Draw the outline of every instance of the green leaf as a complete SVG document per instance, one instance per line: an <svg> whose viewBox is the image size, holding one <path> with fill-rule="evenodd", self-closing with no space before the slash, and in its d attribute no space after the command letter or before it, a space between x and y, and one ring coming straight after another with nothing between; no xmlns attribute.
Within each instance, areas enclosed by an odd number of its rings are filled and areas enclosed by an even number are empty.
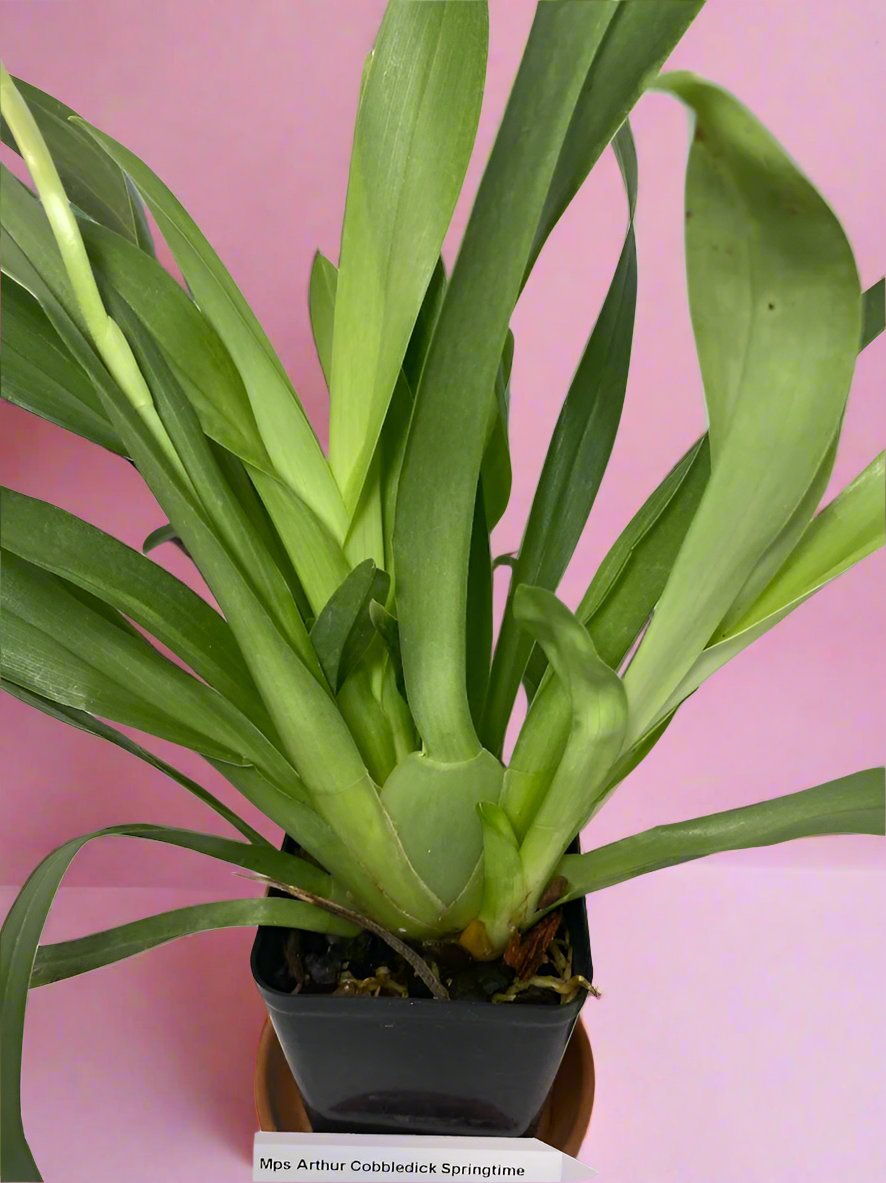
<svg viewBox="0 0 886 1183"><path fill-rule="evenodd" d="M382 603L370 601L369 608L370 619L386 648L395 671L397 686L401 694L405 694L405 684L403 678L399 639L399 625L396 617L386 610Z"/></svg>
<svg viewBox="0 0 886 1183"><path fill-rule="evenodd" d="M864 349L883 332L886 327L886 279L881 278L878 282L865 291L863 295L862 328L860 349Z"/></svg>
<svg viewBox="0 0 886 1183"><path fill-rule="evenodd" d="M809 524L797 545L771 583L737 620L718 633L702 653L674 693L662 713L669 714L704 681L745 648L767 632L817 591L886 543L886 453L882 453Z"/></svg>
<svg viewBox="0 0 886 1183"><path fill-rule="evenodd" d="M312 613L317 614L350 569L343 548L313 509L282 480L256 468L249 468L249 476L267 510L302 587Z"/></svg>
<svg viewBox="0 0 886 1183"><path fill-rule="evenodd" d="M631 742L646 732L704 648L763 555L787 525L815 479L840 426L860 338L860 293L853 255L840 225L826 204L765 129L728 94L690 75L677 73L659 81L695 109L697 122L688 168L686 239L690 302L710 421L711 476L650 625L625 677L631 709Z"/></svg>
<svg viewBox="0 0 886 1183"><path fill-rule="evenodd" d="M618 668L647 621L661 593L709 477L709 453L706 435L685 454L626 526L599 567L576 613L588 630L599 656L612 668ZM516 792L539 796L552 777L569 733L570 708L568 692L556 677L544 677L549 665L542 649L536 646L527 671L532 691L530 709L517 740L508 771Z"/></svg>
<svg viewBox="0 0 886 1183"><path fill-rule="evenodd" d="M288 818L285 824L286 832L296 840L300 847L332 875L335 883L347 888L358 908L392 931L399 931L408 921L355 855L355 850L346 845L313 809L299 801L291 799L286 802ZM210 761L219 773L233 785L249 800L259 802L276 793L278 800L282 795L255 768L221 764ZM261 805L266 814L271 812Z"/></svg>
<svg viewBox="0 0 886 1183"><path fill-rule="evenodd" d="M386 544L390 548L389 535L393 532L394 510L400 468L413 401L412 393L417 387L446 292L446 273L441 259L436 267L426 293L409 344L403 366L406 383L401 380L395 390L381 442L382 457L391 456L392 475L385 474L386 483L385 506ZM505 512L510 496L512 480L508 434L510 383L515 345L513 333L508 329L494 386L495 405L491 412L491 423L481 466L481 476L488 531L492 531ZM408 383L408 413L397 405L405 403L401 390ZM389 442L388 435L396 440L396 447Z"/></svg>
<svg viewBox="0 0 886 1183"><path fill-rule="evenodd" d="M171 524L167 523L152 531L144 540L142 544L142 552L146 555L163 544L170 542L186 553L184 546L175 529Z"/></svg>
<svg viewBox="0 0 886 1183"><path fill-rule="evenodd" d="M758 559L720 624L718 632L728 632L771 581L797 545L821 501L829 484L836 457L839 437L835 436L805 493L790 515L782 529Z"/></svg>
<svg viewBox="0 0 886 1183"><path fill-rule="evenodd" d="M0 491L3 519L3 546L12 553L83 588L137 623L164 644L221 694L261 725L268 718L256 693L252 680L227 623L198 595L158 565L107 534L59 508L5 488Z"/></svg>
<svg viewBox="0 0 886 1183"><path fill-rule="evenodd" d="M541 798L507 788L503 805L518 836L525 835L520 850L528 887L530 912L550 879L563 852L598 807L611 770L621 750L628 721L627 697L621 679L599 658L586 627L548 590L521 585L514 598L515 619L543 646L558 677L570 696L571 724L568 739L552 779Z"/></svg>
<svg viewBox="0 0 886 1183"><path fill-rule="evenodd" d="M549 189L527 269L527 275L547 238L606 146L612 139L643 92L650 84L703 5L705 0L656 0L655 5L643 0L623 0L612 7L614 13L596 50L573 114Z"/></svg>
<svg viewBox="0 0 886 1183"><path fill-rule="evenodd" d="M152 702L111 679L108 675L69 650L56 639L17 614L4 596L3 644L4 644L4 675L18 685L63 704L76 707L204 753L215 753L224 761L234 758L229 748L160 709ZM75 601L70 598L71 616Z"/></svg>
<svg viewBox="0 0 886 1183"><path fill-rule="evenodd" d="M644 874L724 851L759 847L811 836L838 834L884 834L884 769L871 768L811 788L767 801L674 824L660 826L580 855L566 855L557 870L570 884L558 904Z"/></svg>
<svg viewBox="0 0 886 1183"><path fill-rule="evenodd" d="M710 460L706 435L693 445L636 513L603 560L580 604L577 614L588 626L601 657L614 669L619 666L646 623L666 583L672 565L696 511L710 474Z"/></svg>
<svg viewBox="0 0 886 1183"><path fill-rule="evenodd" d="M886 543L886 453L882 452L811 521L789 558L773 580L729 631L733 635L808 595Z"/></svg>
<svg viewBox="0 0 886 1183"><path fill-rule="evenodd" d="M207 434L240 457L260 467L271 468L242 379L217 331L176 281L157 261L117 235L94 223L81 221L80 227L99 289L110 310L112 294L126 301L159 346L194 407Z"/></svg>
<svg viewBox="0 0 886 1183"><path fill-rule="evenodd" d="M133 153L104 133L82 121L76 121L132 180L149 208L172 251L196 303L223 340L243 380L264 445L277 473L317 514L336 537L343 537L346 524L344 508L319 443L283 368L268 339L239 290L199 228L163 182Z"/></svg>
<svg viewBox="0 0 886 1183"><path fill-rule="evenodd" d="M506 335L504 347L494 386L495 402L492 414L492 428L486 446L481 464L481 478L488 528L490 532L505 514L511 493L512 475L509 446L508 425L510 401L510 383L515 345L513 333L509 329Z"/></svg>
<svg viewBox="0 0 886 1183"><path fill-rule="evenodd" d="M477 806L483 828L483 864L484 874L483 903L475 923L483 926L480 941L487 946L487 954L504 947L515 929L515 920L520 917L527 890L518 841L506 812L501 806L491 803L482 803ZM470 928L465 936L470 937Z"/></svg>
<svg viewBox="0 0 886 1183"><path fill-rule="evenodd" d="M393 0L387 8L364 80L355 132L342 237L332 354L330 462L351 516L355 512L415 321L439 254L471 153L481 104L486 61L487 13L485 4L442 3L429 5Z"/></svg>
<svg viewBox="0 0 886 1183"><path fill-rule="evenodd" d="M298 774L270 773L273 797L258 804L264 813L288 828L287 814L301 825L305 811L297 799L304 791L336 839L351 847L353 868L341 881L358 892L366 882L378 892L380 883L385 883L385 908L399 912L400 925L415 936L427 935L439 916L440 902L418 877L403 852L352 736L326 689L302 663L188 495L143 422L94 357L77 328L50 294L45 307L51 320L94 383L108 413L161 506L177 530L218 601L234 633L285 748ZM175 397L175 383L167 376L156 388L164 415L182 454L197 446L191 409L185 400ZM163 362L147 340L145 361L162 372ZM236 784L254 783L249 770L236 770L233 764L227 777L237 776Z"/></svg>
<svg viewBox="0 0 886 1183"><path fill-rule="evenodd" d="M475 725L479 727L483 714L490 675L493 628L493 583L489 533L491 528L487 520L484 485L481 479L476 495L468 572L465 663L468 700Z"/></svg>
<svg viewBox="0 0 886 1183"><path fill-rule="evenodd" d="M414 383L419 379L445 293L446 279L442 262L438 261L420 309L387 411L374 461L380 468L378 490L369 487L376 475L366 487L358 519L377 513L376 498L380 501L385 563L393 569L392 539L398 483L414 399ZM495 385L498 413L494 418L481 469L481 479L487 504L488 530L492 529L506 509L511 487L511 472L507 428L510 377L514 348L514 336L509 329ZM318 252L314 259L310 300L315 339L324 373L329 369L328 321L333 317L337 282L337 269ZM357 525L362 534L357 545L356 533L348 539L356 553L380 549L368 542L375 524L357 520ZM366 513L369 501L373 507Z"/></svg>
<svg viewBox="0 0 886 1183"><path fill-rule="evenodd" d="M122 454L123 448L88 380L63 345L38 303L25 288L7 275L3 285L2 346L2 398L111 451Z"/></svg>
<svg viewBox="0 0 886 1183"><path fill-rule="evenodd" d="M137 347L147 333L160 351L171 375L193 406L206 433L247 464L262 498L266 501L288 550L309 591L323 603L337 583L345 564L340 547L314 511L276 475L262 442L242 379L218 333L196 305L157 263L99 227L83 227L85 239L105 300ZM243 498L241 481L241 505L226 508L216 522L231 544L241 551L246 570L255 569L257 577L265 581L264 594L273 603L279 575L267 569L267 556L257 557L261 548L252 538L252 524L247 522L235 544L233 536L244 521L244 504L255 496ZM278 597L275 607L285 621L288 612Z"/></svg>
<svg viewBox="0 0 886 1183"><path fill-rule="evenodd" d="M351 938L359 931L351 923L324 912L311 904L277 898L228 900L179 908L83 937L44 946L38 951L31 980L31 989L80 975L126 959L181 938L203 932L235 927L275 927L304 930Z"/></svg>
<svg viewBox="0 0 886 1183"><path fill-rule="evenodd" d="M442 259L438 259L425 292L409 341L403 361L403 371L413 391L417 389L445 295L447 285L446 272Z"/></svg>
<svg viewBox="0 0 886 1183"><path fill-rule="evenodd" d="M547 192L578 96L613 9L594 4L539 5L521 65L469 222L421 376L399 487L394 543L401 642L410 703L426 749L438 760L464 761L480 751L467 697L465 663L466 591L474 502L491 414L492 393L511 314L517 300Z"/></svg>
<svg viewBox="0 0 886 1183"><path fill-rule="evenodd" d="M393 540L398 492L403 460L414 406L414 393L405 373L401 371L390 403L380 439L377 458L380 465L380 492L386 566L392 574L393 583L396 588L396 565Z"/></svg>
<svg viewBox="0 0 886 1183"><path fill-rule="evenodd" d="M119 627L69 592L61 580L3 549L3 605L4 673L11 681L50 699L148 732L217 759L239 763L255 762L285 777L285 764L260 732L222 696L161 655L138 634Z"/></svg>
<svg viewBox="0 0 886 1183"><path fill-rule="evenodd" d="M35 212L36 200L19 185L11 185L16 206L30 205L28 212L14 208L11 224L3 220L3 242L4 268L12 257L12 272L38 296L33 280L31 259L27 257L27 239L33 237L42 254L43 281L48 282L50 272L63 271L65 283L52 289L84 330L118 385L154 435L172 463L177 463L175 454L158 419L149 392L123 334L105 309L76 218L54 161L31 110L0 61L0 108L10 125L36 187L44 217ZM6 169L3 182L11 180ZM4 183L4 195L10 186Z"/></svg>
<svg viewBox="0 0 886 1183"><path fill-rule="evenodd" d="M392 821L408 858L422 879L441 901L441 930L450 933L464 926L478 910L482 895L482 826L475 806L484 801L497 802L502 791L503 767L489 752L482 751L464 763L438 762L424 754L413 752L400 762L381 790L381 800Z"/></svg>
<svg viewBox="0 0 886 1183"><path fill-rule="evenodd" d="M44 303L38 287L42 283L60 303L82 331L86 332L85 323L44 210L34 193L11 173L5 164L0 163L0 246L2 250L2 270Z"/></svg>
<svg viewBox="0 0 886 1183"><path fill-rule="evenodd" d="M258 470L252 468L238 456L211 440L209 446L223 477L249 523L250 530L255 538L263 547L281 573L302 620L306 622L313 614L304 589L290 560L285 546L267 508L257 490L254 475Z"/></svg>
<svg viewBox="0 0 886 1183"><path fill-rule="evenodd" d="M312 262L309 290L309 307L312 332L318 357L328 388L330 384L336 291L337 287L337 269L321 252L317 251Z"/></svg>
<svg viewBox="0 0 886 1183"><path fill-rule="evenodd" d="M221 539L260 599L305 663L319 675L319 669L302 619L293 601L290 589L256 529L226 481L216 454L203 434L194 411L159 348L128 304L114 293L110 302L115 315L129 338L150 388L162 422L173 440L181 464L199 494L200 502L217 536Z"/></svg>
<svg viewBox="0 0 886 1183"><path fill-rule="evenodd" d="M250 842L257 845L268 845L267 840L230 809L197 783L120 732L85 712L53 701L3 679L0 683L4 691L46 714L79 730L110 742L140 759L172 779L218 814Z"/></svg>
<svg viewBox="0 0 886 1183"><path fill-rule="evenodd" d="M77 113L57 99L19 78L14 78L16 87L30 108L54 161L70 201L91 218L132 242L142 250L153 254L153 245L141 201L121 170L72 119ZM17 152L18 146L4 119L0 125L0 135L5 144Z"/></svg>
<svg viewBox="0 0 886 1183"><path fill-rule="evenodd" d="M388 575L376 567L372 560L367 559L352 571L326 604L313 626L310 636L326 678L334 692L338 693L346 679L364 655L375 634L375 628L370 617L370 607L373 601L384 604L390 583Z"/></svg>
<svg viewBox="0 0 886 1183"><path fill-rule="evenodd" d="M711 473L707 435L703 437L686 453L632 519L603 560L576 613L588 627L599 655L613 668L619 667L646 623L662 591ZM568 705L565 693L555 682L545 688L545 705L531 714L517 745L545 743L548 765L565 740L568 723ZM524 685L532 703L548 666L542 650L536 645L524 676ZM865 293L865 308L872 291Z"/></svg>
<svg viewBox="0 0 886 1183"><path fill-rule="evenodd" d="M637 167L635 145L627 122L616 135L615 146L628 198L629 224L622 252L605 300L565 400L549 446L511 578L510 591L495 651L490 690L481 735L489 750L500 751L520 681L533 646L532 638L518 628L513 615L513 592L523 583L555 590L580 539L602 481L616 437L625 395L632 344L637 282L637 264L633 222L637 191Z"/></svg>
<svg viewBox="0 0 886 1183"><path fill-rule="evenodd" d="M164 842L190 849L266 874L275 867L272 877L306 886L310 890L320 885L319 894L329 897L329 877L303 861L268 847L261 848L187 831L136 824L97 831L64 843L39 864L22 889L5 920L0 937L0 1027L4 1052L0 1066L0 1178L12 1181L40 1181L41 1177L26 1140L21 1117L21 1060L27 996L37 950L45 921L62 878L79 850L94 838L115 835ZM332 918L296 901L277 900L273 903L288 906L274 910L279 923L288 910L288 925L321 924L326 932ZM243 917L242 923L267 923L258 907L250 920ZM249 905L264 905L272 901L254 900Z"/></svg>

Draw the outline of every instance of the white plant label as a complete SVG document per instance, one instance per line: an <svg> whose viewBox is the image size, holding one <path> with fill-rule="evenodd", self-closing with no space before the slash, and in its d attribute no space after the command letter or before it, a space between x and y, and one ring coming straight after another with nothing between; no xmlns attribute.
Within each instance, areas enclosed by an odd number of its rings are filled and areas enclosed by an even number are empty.
<svg viewBox="0 0 886 1183"><path fill-rule="evenodd" d="M470 1181L479 1180L513 1180L525 1183L571 1183L592 1178L597 1172L536 1139L516 1138L444 1137L258 1132L254 1144L254 1183L375 1183L379 1181L429 1179Z"/></svg>

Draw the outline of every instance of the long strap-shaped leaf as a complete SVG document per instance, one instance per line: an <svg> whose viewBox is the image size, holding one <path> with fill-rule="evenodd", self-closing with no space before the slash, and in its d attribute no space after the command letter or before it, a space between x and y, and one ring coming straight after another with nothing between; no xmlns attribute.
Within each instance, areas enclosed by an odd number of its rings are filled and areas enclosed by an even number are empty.
<svg viewBox="0 0 886 1183"><path fill-rule="evenodd" d="M394 387L377 447L378 474L385 562L393 579L393 557L392 540L397 490L414 397L445 293L447 282L442 260L438 260L424 296L407 348L402 370ZM507 428L510 378L514 351L514 335L509 330L495 382L496 403L498 410L484 454L481 475L488 530L492 529L506 510L511 488L511 472ZM337 268L318 251L312 265L309 298L311 323L319 361L327 380L331 369L332 337L338 277ZM371 556L358 551L355 555L362 561Z"/></svg>
<svg viewBox="0 0 886 1183"><path fill-rule="evenodd" d="M3 363L0 372L0 391L2 398L113 452L122 453L123 449L87 379L63 345L34 297L7 274L3 283L3 313L1 322Z"/></svg>
<svg viewBox="0 0 886 1183"><path fill-rule="evenodd" d="M262 721L268 718L253 687L251 676L226 622L204 599L150 559L64 510L9 489L0 489L4 547L16 555L89 591L146 629L247 715L254 716L257 708Z"/></svg>
<svg viewBox="0 0 886 1183"><path fill-rule="evenodd" d="M366 560L355 568L329 600L312 627L311 638L330 688L337 693L347 678L351 674L375 636L375 629L369 615L370 604L375 601L384 606L390 581L386 573L376 568L371 560Z"/></svg>
<svg viewBox="0 0 886 1183"><path fill-rule="evenodd" d="M277 527L316 604L322 604L348 571L340 547L315 513L271 472L248 407L242 409L242 381L217 333L176 284L154 262L124 242L105 235L95 228L84 232L94 248L99 241L98 262L106 268L101 289L117 315L123 315L131 334L134 319L141 333L148 332L115 285L130 296L155 330L164 334L164 358L202 418L201 426L253 463L252 474L273 511ZM77 324L80 314L41 207L22 184L4 170L2 263L4 269L45 304L54 297ZM216 523L264 601L292 639L297 637L299 622L294 619L290 592L236 499L228 493L220 506L217 480L208 508L218 508ZM62 406L61 423L78 431L82 416L76 407ZM32 380L25 396L30 408L44 396ZM32 366L39 365L39 338L32 334L20 343L33 345ZM108 426L108 446L124 450ZM224 414L214 408L213 400L218 400ZM130 264L136 266L135 279L129 272ZM100 442L106 442L102 424ZM86 433L96 439L96 430Z"/></svg>
<svg viewBox="0 0 886 1183"><path fill-rule="evenodd" d="M861 341L860 349L864 349L883 332L886 327L886 279L882 278L864 292Z"/></svg>
<svg viewBox="0 0 886 1183"><path fill-rule="evenodd" d="M0 163L0 224L2 252L0 256L3 272L39 298L32 279L36 273L84 333L88 331L43 207L28 187L14 176L5 164Z"/></svg>
<svg viewBox="0 0 886 1183"><path fill-rule="evenodd" d="M210 761L214 768L248 799L257 802L263 813L272 818L273 812L264 803L270 795L286 801L286 821L280 823L306 853L313 857L357 903L359 909L392 931L402 931L411 918L386 894L387 884L381 887L376 870L369 871L355 855L355 849L340 838L315 810L299 801L288 799L265 780L254 767L243 767ZM373 841L364 834L364 843ZM420 937L428 932L416 932Z"/></svg>
<svg viewBox="0 0 886 1183"><path fill-rule="evenodd" d="M510 317L518 296L548 189L578 96L614 7L602 4L543 4L538 7L521 66L474 206L421 377L400 483L394 539L403 658L410 703L427 750L438 760L469 760L479 749L466 691L465 658L466 586L474 503L490 413L490 398Z"/></svg>
<svg viewBox="0 0 886 1183"><path fill-rule="evenodd" d="M699 657L661 712L667 716L704 681L745 648L767 632L819 590L886 543L886 467L883 452L814 519L782 568L761 595L723 635L718 635Z"/></svg>
<svg viewBox="0 0 886 1183"><path fill-rule="evenodd" d="M540 802L530 795L506 791L503 805L518 836L525 833L520 850L529 896L527 903L531 912L550 878L562 852L591 816L621 748L628 721L627 697L620 677L598 657L589 634L579 620L549 591L522 584L515 595L515 613L518 620L545 649L559 680L568 690L571 709L571 723L567 743L549 788Z"/></svg>
<svg viewBox="0 0 886 1183"><path fill-rule="evenodd" d="M612 668L618 669L656 604L709 477L709 455L706 436L686 453L636 513L601 563L576 613L589 632L598 655ZM510 763L511 792L522 779L528 782L517 790L540 800L556 769L570 730L570 703L567 688L549 671L547 658L540 646L536 646L528 671L533 691L530 708L517 740Z"/></svg>
<svg viewBox="0 0 886 1183"><path fill-rule="evenodd" d="M55 98L19 78L14 78L15 85L28 105L47 144L71 202L95 221L127 239L144 251L153 254L153 243L140 200L121 169L100 149L84 131L72 122L77 113ZM7 146L18 152L18 146L5 120L0 123L0 135Z"/></svg>
<svg viewBox="0 0 886 1183"><path fill-rule="evenodd" d="M479 115L485 73L488 17L485 3L414 4L407 0L394 0L388 6L366 70L355 132L342 237L331 366L330 462L350 513L355 511L415 321L443 242L469 159Z"/></svg>
<svg viewBox="0 0 886 1183"><path fill-rule="evenodd" d="M316 437L281 364L261 326L236 285L199 228L164 183L133 152L80 119L76 124L87 132L107 155L130 177L156 219L198 304L224 341L244 381L262 439L277 472L320 518L336 537L344 536L346 521L343 503Z"/></svg>
<svg viewBox="0 0 886 1183"><path fill-rule="evenodd" d="M513 593L523 583L554 590L558 586L588 519L605 472L621 418L631 352L637 284L637 259L633 224L637 193L636 149L627 121L617 134L614 143L628 198L629 223L624 245L605 300L574 377L554 431L530 511L520 549L511 573L510 591L496 647L481 737L486 747L500 752L507 724L534 639L518 627L513 615Z"/></svg>
<svg viewBox="0 0 886 1183"><path fill-rule="evenodd" d="M175 464L175 454L158 419L148 391L123 334L105 308L93 274L75 213L63 186L55 163L31 110L0 60L0 108L12 131L36 187L54 240L56 257L61 261L69 292L73 299L68 305L85 328L94 346L126 396L149 427L171 462ZM10 174L4 169L4 205ZM21 192L22 186L12 185L13 192Z"/></svg>
<svg viewBox="0 0 886 1183"><path fill-rule="evenodd" d="M645 758L664 733L678 708L705 680L775 626L819 590L886 543L886 488L884 484L884 461L882 453L809 524L795 549L757 600L729 625L722 627L697 660L652 727L628 749L615 768L607 790L607 796ZM558 723L547 718L548 729L557 731Z"/></svg>
<svg viewBox="0 0 886 1183"><path fill-rule="evenodd" d="M199 494L199 503L208 518L214 533L223 542L241 574L245 577L307 668L320 675L304 622L294 602L290 589L239 500L233 493L215 453L202 431L195 413L157 344L125 301L115 296L112 302L116 314L130 336L138 358L164 421L168 422L181 463Z"/></svg>
<svg viewBox="0 0 886 1183"><path fill-rule="evenodd" d="M124 239L91 222L81 220L81 231L99 288L107 302L109 292L116 292L130 305L159 344L189 396L207 434L240 457L263 468L272 469L242 379L216 329L175 279L156 261Z"/></svg>
<svg viewBox="0 0 886 1183"><path fill-rule="evenodd" d="M77 596L61 580L4 550L3 615L5 648L4 665L10 679L27 688L71 706L148 731L223 761L257 764L278 782L286 781L289 767L272 742L224 697L161 655L140 634L120 627L113 615L103 615Z"/></svg>
<svg viewBox="0 0 886 1183"><path fill-rule="evenodd" d="M171 778L214 811L252 843L263 846L270 845L265 838L213 795L190 778L120 732L88 713L53 701L2 678L0 685L4 691L51 717L77 729L105 740L121 748Z"/></svg>
<svg viewBox="0 0 886 1183"><path fill-rule="evenodd" d="M352 738L326 690L300 660L283 637L139 419L117 389L69 317L50 293L44 293L45 310L70 350L90 376L112 422L210 586L232 628L286 750L324 821L354 851L355 881L365 875L378 892L383 882L390 904L404 910L404 919L420 930L432 929L440 917L441 903L415 873L405 854ZM195 443L188 401L176 397L176 383L163 374L164 363L144 341L150 363L164 379L155 388L167 426L183 455ZM277 800L274 814L262 805L265 812L278 819L286 804ZM287 781L277 781L279 796L285 797ZM293 798L294 829L300 808Z"/></svg>
<svg viewBox="0 0 886 1183"><path fill-rule="evenodd" d="M576 613L589 630L599 655L613 668L619 667L650 617L663 589L710 476L709 444L706 435L686 453L636 513L607 554L593 578ZM548 679L537 704L534 700L548 666L542 650L535 646L524 680L532 706L519 738L512 762L553 771L568 731L568 696L556 680ZM863 293L863 315L868 331L861 336L861 350L883 332L881 281Z"/></svg>
<svg viewBox="0 0 886 1183"><path fill-rule="evenodd" d="M78 236L84 237L92 255L83 254L81 265L100 304L96 280L115 317L128 311L129 337L133 315L154 335L166 361L193 404L207 433L247 462L262 497L266 501L290 557L316 607L325 602L347 570L339 541L319 513L282 478L287 476L271 463L246 395L243 381L217 329L158 264L123 240L87 222L75 222ZM87 327L46 218L38 201L3 167L2 266L45 304L48 290L82 329ZM139 373L128 342L114 319L109 321L126 364L135 374L140 400L127 391L162 443L165 437L143 376ZM269 603L274 599L274 577L257 546L250 555L241 535L239 549ZM235 513L225 513L219 521L230 543L242 510L234 505ZM341 505L336 488L331 481L332 499ZM345 533L342 507L338 529ZM91 319L105 315L103 307Z"/></svg>
<svg viewBox="0 0 886 1183"><path fill-rule="evenodd" d="M490 959L506 944L513 930L514 917L518 917L526 895L526 884L518 839L505 810L498 804L485 802L478 805L483 831L483 860L484 890L482 906L476 918L470 922L459 941L480 960Z"/></svg>
<svg viewBox="0 0 886 1183"><path fill-rule="evenodd" d="M153 701L108 678L40 630L23 621L9 609L4 609L4 675L18 687L76 711L84 708L87 714L103 716L199 751L207 757L269 819L289 832L298 833L301 825L314 823L313 811L306 805L307 791L291 765L259 736L256 741L263 750L258 760L266 775L259 775L253 765L232 763L235 757L224 745L217 760L211 754L220 747L210 738L165 712ZM311 852L322 859L323 848Z"/></svg>
<svg viewBox="0 0 886 1183"><path fill-rule="evenodd" d="M686 236L690 300L710 422L712 474L649 628L625 677L631 708L630 741L644 734L710 639L757 564L801 504L839 430L860 339L861 294L852 253L841 226L826 204L765 129L725 91L682 73L660 82L694 108L697 122L688 168Z"/></svg>
<svg viewBox="0 0 886 1183"><path fill-rule="evenodd" d="M836 834L884 834L884 768L871 768L789 795L679 823L660 826L580 855L566 855L556 870L569 883L560 903L650 872L724 851L764 846L800 838Z"/></svg>
<svg viewBox="0 0 886 1183"><path fill-rule="evenodd" d="M0 1034L3 1044L3 1055L0 1059L0 1178L6 1183L27 1183L42 1179L25 1138L21 1115L21 1059L27 996L36 952L46 919L56 892L71 862L82 847L95 838L118 835L168 843L205 854L286 881L296 882L328 898L331 887L328 877L308 863L273 849L232 842L200 833L137 824L96 831L65 843L40 863L21 890L0 931ZM328 932L333 919L309 905L281 900L275 903L288 905L289 925L296 927L317 927Z"/></svg>
<svg viewBox="0 0 886 1183"><path fill-rule="evenodd" d="M561 149L533 246L527 274L550 233L579 189L593 166L702 7L705 0L620 0L595 53Z"/></svg>
<svg viewBox="0 0 886 1183"><path fill-rule="evenodd" d="M31 979L31 989L83 974L129 958L181 938L203 932L235 927L252 927L259 925L267 927L296 928L339 936L354 936L357 931L353 925L308 904L301 905L312 910L309 916L294 914L286 900L268 898L260 899L226 900L182 907L83 937L44 946L38 950Z"/></svg>

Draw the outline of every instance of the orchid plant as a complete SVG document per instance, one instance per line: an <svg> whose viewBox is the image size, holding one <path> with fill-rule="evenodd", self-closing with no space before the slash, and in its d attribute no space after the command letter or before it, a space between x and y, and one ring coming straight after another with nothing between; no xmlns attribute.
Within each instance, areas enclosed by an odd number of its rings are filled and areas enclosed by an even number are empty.
<svg viewBox="0 0 886 1183"><path fill-rule="evenodd" d="M42 91L2 71L3 141L22 156L34 189L2 170L3 397L133 462L169 520L136 551L62 509L9 489L2 494L4 689L37 709L121 747L176 780L232 827L232 837L136 823L71 839L37 866L10 912L2 933L2 1179L40 1179L21 1127L19 1076L27 992L200 930L255 923L346 935L364 920L411 943L456 938L478 959L494 959L547 910L633 876L720 851L821 834L884 832L883 770L868 770L770 801L652 830L581 854L566 851L664 731L677 710L716 670L884 541L884 454L823 508L857 353L883 329L883 283L862 294L851 247L833 211L760 122L725 91L691 74L658 72L703 1L541 4L451 273L439 256L471 154L485 81L488 18L485 3L391 1L363 73L338 265L318 253L309 281L310 318L330 397L330 446L324 451L269 340L209 242L166 185L131 151ZM637 161L627 113L649 86L681 100L695 120L686 181L686 250L690 310L704 385L708 430L675 464L620 534L573 612L555 594L594 504L618 430L630 361L637 282ZM507 559L511 587L493 645L491 534L509 502L510 316L545 241L598 158L611 143L625 184L628 229L611 284L563 402L518 552ZM286 887L293 898L248 898L190 907L61 944L38 944L56 888L82 845L110 834L185 847ZM199 752L277 831L270 840L198 784L129 738L130 728ZM170 538L186 550L215 599L211 604L147 554ZM183 285L157 262L146 210L174 256ZM507 760L504 739L522 685L529 708ZM301 855L277 849L279 831L297 840Z"/></svg>

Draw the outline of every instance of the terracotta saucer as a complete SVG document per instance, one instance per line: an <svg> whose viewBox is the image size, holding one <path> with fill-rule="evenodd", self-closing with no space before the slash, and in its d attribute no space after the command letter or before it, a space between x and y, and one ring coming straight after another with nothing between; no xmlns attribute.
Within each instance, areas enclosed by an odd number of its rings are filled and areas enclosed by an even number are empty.
<svg viewBox="0 0 886 1183"><path fill-rule="evenodd" d="M595 1087L594 1063L590 1043L583 1025L578 1022L550 1094L539 1119L536 1136L549 1145L571 1156L578 1154L590 1123ZM266 1019L259 1042L254 1083L254 1096L259 1128L264 1131L311 1132L311 1126L299 1092L270 1021Z"/></svg>

